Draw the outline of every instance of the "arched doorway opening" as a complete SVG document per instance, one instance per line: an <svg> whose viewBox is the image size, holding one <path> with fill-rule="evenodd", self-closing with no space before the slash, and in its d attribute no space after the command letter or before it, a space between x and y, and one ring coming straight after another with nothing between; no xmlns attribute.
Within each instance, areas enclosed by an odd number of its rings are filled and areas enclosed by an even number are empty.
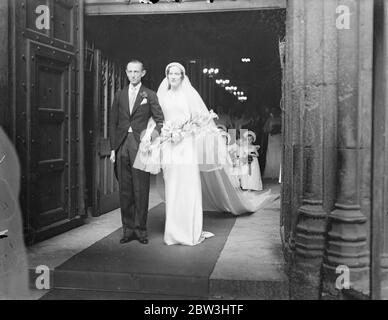
<svg viewBox="0 0 388 320"><path fill-rule="evenodd" d="M102 213L111 209L117 199L117 188L109 160L107 122L114 92L126 82L123 72L128 61L134 58L142 60L146 66L147 74L143 81L145 85L156 91L164 75L164 68L170 61L178 61L185 65L189 77L193 85L201 95L209 109L213 109L220 116L219 123L228 129L236 130L249 129L256 134L256 144L261 146L259 150L260 165L264 174L268 138L269 132L264 129L271 112L279 117L281 113L280 105L282 98L282 62L280 58L279 42L285 37L285 9L260 10L204 13L129 15L87 16L85 22L85 35L98 59L86 74L86 97L85 112L90 115L85 121L85 132L94 131L94 136L89 138L99 141L85 141L85 149L93 145L102 146L99 150L95 149L94 163L97 174L89 167L89 174L99 178L90 184L89 206L93 207L92 212ZM267 188L278 183L281 153L280 143L276 149L277 172ZM98 203L106 203L113 200L112 205L103 210ZM218 69L215 74L205 74L205 70ZM225 85L220 81L229 81Z"/></svg>

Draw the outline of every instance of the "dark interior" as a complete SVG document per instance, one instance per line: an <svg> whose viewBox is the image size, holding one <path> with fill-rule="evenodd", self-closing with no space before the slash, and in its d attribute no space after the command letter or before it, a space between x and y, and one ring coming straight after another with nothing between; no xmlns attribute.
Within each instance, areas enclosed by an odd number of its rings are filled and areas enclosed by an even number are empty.
<svg viewBox="0 0 388 320"><path fill-rule="evenodd" d="M279 40L283 39L285 34L285 10L266 10L262 11L251 11L212 13L113 16L87 17L86 22L86 38L89 43L93 43L96 48L101 49L105 56L121 63L124 67L127 61L132 58L137 58L144 61L148 72L143 82L155 91L164 75L164 68L169 62L178 61L187 66L190 63L196 63L196 68L188 70L188 75L191 79L194 86L198 84L192 71L197 70L197 77L204 77L206 81L215 81L216 78L210 79L205 77L202 73L203 67L212 66L219 68L220 72L217 78L230 79L232 84L236 86L246 94L248 100L242 103L238 102L237 98L220 87L216 85L214 106L209 107L239 116L246 115L250 117L254 117L264 112L265 107L274 108L279 108L281 96L281 71L279 55ZM251 57L251 63L242 63L241 57Z"/></svg>
<svg viewBox="0 0 388 320"><path fill-rule="evenodd" d="M279 52L279 40L284 40L285 30L286 10L273 10L241 11L211 13L157 14L117 16L94 16L86 17L85 26L85 35L89 46L100 49L103 56L110 61L122 66L123 70L130 59L138 59L144 62L147 72L142 82L148 87L156 91L164 76L164 70L167 64L173 61L177 61L183 64L192 84L199 92L209 109L215 110L220 116L219 124L224 124L230 119L227 129L236 128L240 125L255 132L262 154L260 161L265 161L265 152L267 144L266 136L263 132L264 125L269 115L269 111L280 111L282 73ZM88 183L86 194L88 206L92 207L93 187L92 181L93 165L93 147L96 142L93 136L94 123L101 121L93 111L93 95L100 92L102 88L94 88L92 69L91 72L85 72L85 106L86 114L84 126L85 132L86 174ZM215 79L230 79L230 85L236 86L247 95L247 101L241 102L224 88L215 84ZM211 79L202 73L205 67L219 68L219 74ZM251 58L250 64L241 62L242 57ZM262 169L265 163L260 163Z"/></svg>

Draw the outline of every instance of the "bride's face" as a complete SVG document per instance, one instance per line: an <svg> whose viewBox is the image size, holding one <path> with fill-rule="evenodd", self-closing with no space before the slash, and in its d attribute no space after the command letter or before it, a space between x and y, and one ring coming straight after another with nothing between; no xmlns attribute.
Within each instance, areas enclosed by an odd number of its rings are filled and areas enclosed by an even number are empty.
<svg viewBox="0 0 388 320"><path fill-rule="evenodd" d="M182 72L179 67L173 66L169 68L168 75L167 75L170 86L175 89L176 88L181 84L182 80L183 77Z"/></svg>

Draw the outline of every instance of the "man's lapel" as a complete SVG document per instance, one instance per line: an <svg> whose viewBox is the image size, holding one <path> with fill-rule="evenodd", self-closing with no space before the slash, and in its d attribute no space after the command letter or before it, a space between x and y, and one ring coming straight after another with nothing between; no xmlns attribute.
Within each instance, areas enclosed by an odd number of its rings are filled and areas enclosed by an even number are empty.
<svg viewBox="0 0 388 320"><path fill-rule="evenodd" d="M123 92L124 96L123 97L124 101L123 102L123 106L125 110L128 114L130 116L129 102L129 98L128 93L129 87L128 85L124 87Z"/></svg>
<svg viewBox="0 0 388 320"><path fill-rule="evenodd" d="M138 92L134 105L132 110L131 117L134 114L139 107L142 99L141 94L143 91L143 85L141 85Z"/></svg>

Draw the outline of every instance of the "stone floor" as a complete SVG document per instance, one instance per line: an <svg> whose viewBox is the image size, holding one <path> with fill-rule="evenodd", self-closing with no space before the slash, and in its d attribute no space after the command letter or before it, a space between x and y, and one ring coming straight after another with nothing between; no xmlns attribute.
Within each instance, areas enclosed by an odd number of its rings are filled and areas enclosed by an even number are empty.
<svg viewBox="0 0 388 320"><path fill-rule="evenodd" d="M226 244L218 260L210 279L210 292L212 297L231 299L235 298L248 299L286 299L288 296L288 280L284 271L284 261L282 255L281 241L279 232L280 198L270 206L251 215L239 217L236 222L230 234Z"/></svg>
<svg viewBox="0 0 388 320"><path fill-rule="evenodd" d="M242 216L238 217L221 253L209 280L209 299L288 299L288 280L284 271L284 262L281 250L281 241L279 232L280 200L277 199L265 208L251 215ZM34 273L35 268L40 265L46 265L52 270L63 263L74 255L82 251L119 228L121 224L120 213L118 209L100 217L91 219L83 226L37 244L28 248L28 254L30 273ZM150 208L160 204L161 200L153 184L150 194ZM31 289L31 299L39 299L49 291ZM280 185L268 181L263 184L276 193L280 193ZM92 299L101 297L101 293L90 293L86 296L79 293L72 294L71 297L81 296ZM107 299L112 298L120 299L120 293L105 293ZM133 299L145 299L141 293L133 294ZM62 296L66 299L66 291ZM174 300L178 297L169 297Z"/></svg>

